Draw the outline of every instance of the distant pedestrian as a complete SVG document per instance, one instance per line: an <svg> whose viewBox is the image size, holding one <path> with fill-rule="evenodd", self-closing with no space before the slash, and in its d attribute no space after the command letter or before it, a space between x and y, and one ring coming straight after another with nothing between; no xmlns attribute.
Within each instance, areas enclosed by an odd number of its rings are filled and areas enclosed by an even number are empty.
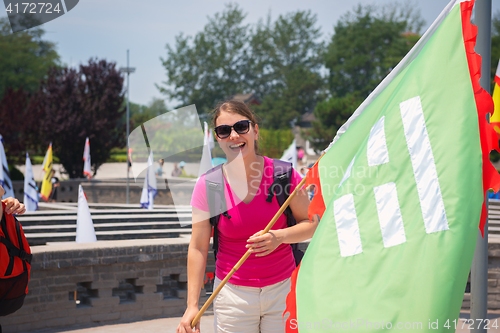
<svg viewBox="0 0 500 333"><path fill-rule="evenodd" d="M56 177L52 177L51 179L52 187L52 191L49 198L49 202L56 202L57 200L57 194L58 188L60 185L59 179Z"/></svg>
<svg viewBox="0 0 500 333"><path fill-rule="evenodd" d="M159 166L156 172L156 175L160 177L162 177L163 173L163 171L164 159L162 158L163 159L159 159L158 164L159 162Z"/></svg>
<svg viewBox="0 0 500 333"><path fill-rule="evenodd" d="M128 168L129 170L132 166L132 155L133 149L131 148L128 149L127 158L127 162Z"/></svg>
<svg viewBox="0 0 500 333"><path fill-rule="evenodd" d="M182 175L182 171L179 167L177 163L174 163L174 168L171 174L172 177L180 177L181 173Z"/></svg>
<svg viewBox="0 0 500 333"><path fill-rule="evenodd" d="M297 158L299 163L305 164L305 152L303 148L299 146L298 148L297 146Z"/></svg>
<svg viewBox="0 0 500 333"><path fill-rule="evenodd" d="M187 174L185 169L184 168L186 164L184 161L182 161L179 163L179 167L181 171L181 172L179 176L182 177L187 177Z"/></svg>

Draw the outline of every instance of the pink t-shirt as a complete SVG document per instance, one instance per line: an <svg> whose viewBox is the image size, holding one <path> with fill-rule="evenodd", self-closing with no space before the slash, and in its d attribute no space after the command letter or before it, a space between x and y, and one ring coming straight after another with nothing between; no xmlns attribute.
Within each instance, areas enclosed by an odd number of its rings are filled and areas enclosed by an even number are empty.
<svg viewBox="0 0 500 333"><path fill-rule="evenodd" d="M271 203L266 201L270 186L273 181L273 160L264 156L263 177L256 195L248 205L242 202L234 205L236 195L231 190L230 186L225 181L225 195L230 219L222 215L218 224L219 236L219 245L216 263L216 276L222 280L247 251L246 245L249 237L259 231L263 230L271 220L280 208L275 195ZM284 280L290 277L295 267L295 263L290 244L282 244L274 251L265 257L256 257L253 253L233 275L229 280L231 284L253 287L264 287ZM197 180L190 203L193 207L208 212L209 208L206 196L205 174ZM285 214L282 214L271 230L282 229L287 227ZM292 191L302 179L294 169L291 181Z"/></svg>

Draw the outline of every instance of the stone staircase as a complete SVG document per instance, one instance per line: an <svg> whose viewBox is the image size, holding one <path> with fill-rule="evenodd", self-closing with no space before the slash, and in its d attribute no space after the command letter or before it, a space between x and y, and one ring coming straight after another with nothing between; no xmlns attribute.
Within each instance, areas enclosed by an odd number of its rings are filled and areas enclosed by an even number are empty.
<svg viewBox="0 0 500 333"><path fill-rule="evenodd" d="M488 199L488 236L491 237L499 238L500 240L500 200L498 199Z"/></svg>
<svg viewBox="0 0 500 333"><path fill-rule="evenodd" d="M109 204L89 204L91 216L96 234L97 240L149 239L156 238L175 238L191 234L191 206L156 206L154 210L138 209L137 205ZM76 236L77 203L40 203L41 210L18 216L30 246L43 245L52 242L69 242L74 241Z"/></svg>
<svg viewBox="0 0 500 333"><path fill-rule="evenodd" d="M89 203L90 210L96 234L97 240L147 239L160 238L174 238L191 235L191 206L156 205L154 210L138 209L137 205ZM40 203L40 211L30 212L17 217L23 226L25 234L31 246L42 245L52 242L65 242L74 241L76 236L77 203ZM488 211L489 215L489 237L500 239L500 199L489 199Z"/></svg>

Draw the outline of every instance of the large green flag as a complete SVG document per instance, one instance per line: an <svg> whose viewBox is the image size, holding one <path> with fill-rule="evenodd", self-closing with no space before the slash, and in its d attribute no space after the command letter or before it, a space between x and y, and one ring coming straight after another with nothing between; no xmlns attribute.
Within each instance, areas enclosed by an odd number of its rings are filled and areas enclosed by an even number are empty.
<svg viewBox="0 0 500 333"><path fill-rule="evenodd" d="M481 216L485 190L490 187L498 189L499 179L488 158L494 133L487 123L485 114L492 109L491 97L479 85L480 57L474 52L476 29L470 22L473 1L452 1L415 47L368 98L343 127L326 153L308 174L308 183L316 184L317 190L309 214L320 214L322 218L300 266L294 273L292 287L287 302L287 332L322 332L345 331L359 332L398 331L430 332L454 331L462 301L471 264Z"/></svg>

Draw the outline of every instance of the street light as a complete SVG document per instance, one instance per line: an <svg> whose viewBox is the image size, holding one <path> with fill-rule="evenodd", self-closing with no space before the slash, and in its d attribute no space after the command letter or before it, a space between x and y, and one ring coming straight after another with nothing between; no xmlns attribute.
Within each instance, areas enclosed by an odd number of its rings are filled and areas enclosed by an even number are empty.
<svg viewBox="0 0 500 333"><path fill-rule="evenodd" d="M129 142L128 140L130 128L129 127L130 112L129 107L129 74L135 72L135 68L131 67L129 67L129 50L127 50L127 67L122 67L118 70L123 73L127 73L127 88L126 111L126 138L127 148L126 152L127 156L127 174L126 197L126 203L129 204L129 188L130 184L129 179Z"/></svg>

